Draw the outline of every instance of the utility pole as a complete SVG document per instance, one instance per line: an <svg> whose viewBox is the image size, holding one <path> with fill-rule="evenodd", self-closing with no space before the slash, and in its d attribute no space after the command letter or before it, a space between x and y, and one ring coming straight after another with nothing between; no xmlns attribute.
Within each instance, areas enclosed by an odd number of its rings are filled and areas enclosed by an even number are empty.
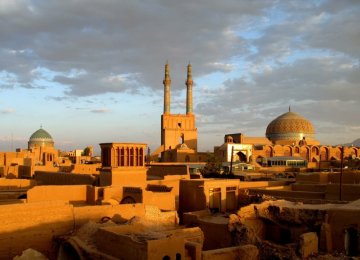
<svg viewBox="0 0 360 260"><path fill-rule="evenodd" d="M339 199L341 202L342 198L342 181L343 171L343 167L344 151L344 146L342 146L341 149L341 161L340 168L341 166L340 173L339 189Z"/></svg>
<svg viewBox="0 0 360 260"><path fill-rule="evenodd" d="M231 152L231 156L230 169L229 174L232 174L233 158L233 156L234 146L232 146Z"/></svg>

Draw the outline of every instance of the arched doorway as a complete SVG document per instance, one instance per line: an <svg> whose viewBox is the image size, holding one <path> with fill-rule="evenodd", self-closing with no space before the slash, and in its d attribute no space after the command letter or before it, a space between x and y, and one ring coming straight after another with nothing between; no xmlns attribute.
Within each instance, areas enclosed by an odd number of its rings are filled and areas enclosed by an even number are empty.
<svg viewBox="0 0 360 260"><path fill-rule="evenodd" d="M120 203L121 204L134 204L136 203L135 199L129 196L128 196L124 198L123 198Z"/></svg>
<svg viewBox="0 0 360 260"><path fill-rule="evenodd" d="M354 227L350 227L345 230L345 238L344 236L345 242L344 240L345 251L347 256L357 256L359 251L358 244L359 243L358 239L359 235L357 229Z"/></svg>
<svg viewBox="0 0 360 260"><path fill-rule="evenodd" d="M291 148L288 146L284 146L283 151L284 156L291 156Z"/></svg>
<svg viewBox="0 0 360 260"><path fill-rule="evenodd" d="M328 149L325 147L321 147L320 150L320 161L327 161L328 159Z"/></svg>
<svg viewBox="0 0 360 260"><path fill-rule="evenodd" d="M240 150L237 154L238 158L239 156L239 161L242 162L247 162L247 158L245 154L241 151Z"/></svg>

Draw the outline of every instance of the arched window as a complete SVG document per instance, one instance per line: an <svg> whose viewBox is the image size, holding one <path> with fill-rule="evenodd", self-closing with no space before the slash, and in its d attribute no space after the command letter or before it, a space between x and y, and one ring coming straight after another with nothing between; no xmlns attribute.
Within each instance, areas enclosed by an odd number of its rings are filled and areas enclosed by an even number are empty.
<svg viewBox="0 0 360 260"><path fill-rule="evenodd" d="M184 143L184 134L181 134L180 138L179 139L179 143L182 144Z"/></svg>
<svg viewBox="0 0 360 260"><path fill-rule="evenodd" d="M123 147L120 149L120 166L124 166L125 164L125 158L124 160L125 155L125 153L124 155L125 151Z"/></svg>
<svg viewBox="0 0 360 260"><path fill-rule="evenodd" d="M131 148L130 151L130 166L134 166L134 148Z"/></svg>
<svg viewBox="0 0 360 260"><path fill-rule="evenodd" d="M119 148L116 148L115 153L115 166L119 166L120 165L119 154L120 152Z"/></svg>
<svg viewBox="0 0 360 260"><path fill-rule="evenodd" d="M138 165L141 166L143 166L143 162L144 164L143 159L144 153L143 152L143 148L140 148L139 151Z"/></svg>

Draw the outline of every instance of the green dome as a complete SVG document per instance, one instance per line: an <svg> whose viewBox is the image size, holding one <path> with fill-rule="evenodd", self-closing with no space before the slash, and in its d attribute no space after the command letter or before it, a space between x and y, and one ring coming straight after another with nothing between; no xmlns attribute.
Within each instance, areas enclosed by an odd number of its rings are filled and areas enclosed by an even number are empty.
<svg viewBox="0 0 360 260"><path fill-rule="evenodd" d="M31 147L38 146L54 147L54 142L51 135L45 130L41 128L40 128L32 134L30 138L28 144L30 150Z"/></svg>

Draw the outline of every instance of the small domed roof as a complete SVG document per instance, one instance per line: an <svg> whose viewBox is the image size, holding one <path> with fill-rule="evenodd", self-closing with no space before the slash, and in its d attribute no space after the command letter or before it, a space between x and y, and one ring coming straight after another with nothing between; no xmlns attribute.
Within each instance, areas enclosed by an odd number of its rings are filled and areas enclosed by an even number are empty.
<svg viewBox="0 0 360 260"><path fill-rule="evenodd" d="M34 132L30 137L28 144L29 148L36 145L37 146L48 146L52 147L54 146L54 142L52 136L45 130L41 127L41 128Z"/></svg>
<svg viewBox="0 0 360 260"><path fill-rule="evenodd" d="M290 111L283 114L271 121L266 130L266 137L273 142L280 141L299 141L305 137L309 140L313 139L315 133L314 128L311 122L300 115Z"/></svg>

